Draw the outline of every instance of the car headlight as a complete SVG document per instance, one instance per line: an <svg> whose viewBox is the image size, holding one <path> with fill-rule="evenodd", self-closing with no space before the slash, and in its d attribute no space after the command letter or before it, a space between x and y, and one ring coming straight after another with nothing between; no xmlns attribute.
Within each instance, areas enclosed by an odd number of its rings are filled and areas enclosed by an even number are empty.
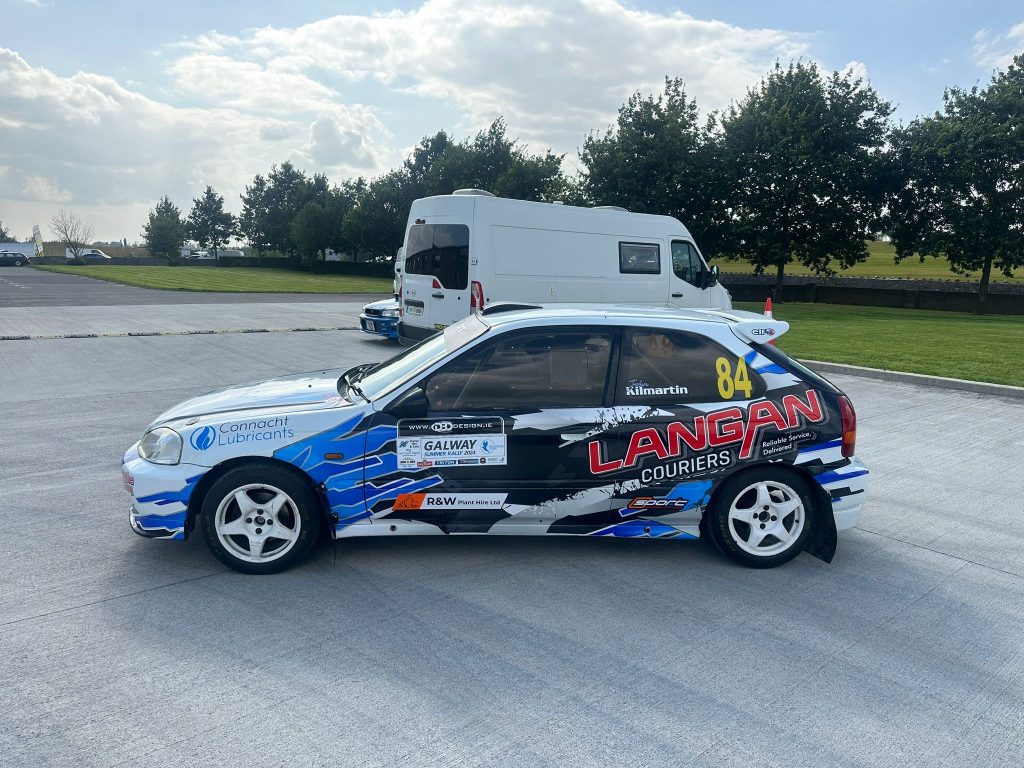
<svg viewBox="0 0 1024 768"><path fill-rule="evenodd" d="M138 451L140 456L151 463L173 465L179 463L182 450L182 438L175 430L165 427L159 427L147 432L139 442Z"/></svg>
<svg viewBox="0 0 1024 768"><path fill-rule="evenodd" d="M391 318L395 318L399 317L399 313L398 309L388 309L382 311L382 317Z"/></svg>

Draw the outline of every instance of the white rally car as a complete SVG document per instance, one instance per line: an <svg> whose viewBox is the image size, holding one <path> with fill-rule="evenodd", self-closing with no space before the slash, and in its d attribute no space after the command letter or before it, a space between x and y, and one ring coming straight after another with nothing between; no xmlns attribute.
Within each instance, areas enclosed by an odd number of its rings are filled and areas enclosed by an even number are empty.
<svg viewBox="0 0 1024 768"><path fill-rule="evenodd" d="M868 469L854 456L856 421L852 404L839 390L768 343L789 329L785 322L742 311L611 308L508 309L496 304L482 315L473 315L382 363L308 373L233 387L188 400L159 416L123 458L124 485L133 498L129 520L134 531L149 538L184 539L198 526L215 556L240 572L265 573L283 570L304 558L318 537L383 536L414 534L541 534L670 539L710 538L724 554L754 568L779 565L806 551L828 562L836 548L836 531L854 526L866 492Z"/></svg>

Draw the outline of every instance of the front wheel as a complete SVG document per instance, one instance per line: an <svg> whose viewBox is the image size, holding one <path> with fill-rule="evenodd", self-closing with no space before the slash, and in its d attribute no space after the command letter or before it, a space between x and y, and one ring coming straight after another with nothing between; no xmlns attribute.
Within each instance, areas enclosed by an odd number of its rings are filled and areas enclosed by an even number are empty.
<svg viewBox="0 0 1024 768"><path fill-rule="evenodd" d="M211 552L226 565L238 571L251 574L267 574L283 571L298 563L306 556L317 539L321 518L316 497L309 485L285 469L265 464L252 464L231 469L215 482L203 500L201 514L203 532Z"/></svg>
<svg viewBox="0 0 1024 768"><path fill-rule="evenodd" d="M766 568L781 565L793 559L803 550L815 524L815 512L813 498L806 482L796 473L780 467L761 467L737 475L724 483L718 493L707 527L712 539L722 552L739 563L756 568Z"/></svg>

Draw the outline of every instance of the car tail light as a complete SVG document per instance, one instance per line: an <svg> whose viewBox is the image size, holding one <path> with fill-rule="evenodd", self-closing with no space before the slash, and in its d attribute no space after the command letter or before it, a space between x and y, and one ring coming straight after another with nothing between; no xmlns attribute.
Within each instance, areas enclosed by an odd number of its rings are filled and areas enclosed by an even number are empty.
<svg viewBox="0 0 1024 768"><path fill-rule="evenodd" d="M477 281L472 281L471 286L471 302L470 307L471 311L481 311L484 307L484 294L482 284Z"/></svg>
<svg viewBox="0 0 1024 768"><path fill-rule="evenodd" d="M846 458L852 458L855 452L856 436L856 414L851 402L845 395L839 395L838 401L841 418L842 439L841 450L842 456Z"/></svg>
<svg viewBox="0 0 1024 768"><path fill-rule="evenodd" d="M402 277L403 276L399 275L397 281L397 292L396 298L398 301L398 317L401 319L403 316L403 309L402 288Z"/></svg>

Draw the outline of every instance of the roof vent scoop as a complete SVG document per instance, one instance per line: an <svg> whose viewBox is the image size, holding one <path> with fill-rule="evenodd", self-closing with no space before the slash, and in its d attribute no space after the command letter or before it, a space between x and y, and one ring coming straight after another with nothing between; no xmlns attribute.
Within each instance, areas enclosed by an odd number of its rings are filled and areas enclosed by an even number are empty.
<svg viewBox="0 0 1024 768"><path fill-rule="evenodd" d="M627 208L619 206L611 205L602 205L600 206L593 206L593 210L610 210L624 212L630 212Z"/></svg>
<svg viewBox="0 0 1024 768"><path fill-rule="evenodd" d="M477 196L496 197L493 193L485 190L472 188L466 188L464 189L457 189L451 194L461 196Z"/></svg>

